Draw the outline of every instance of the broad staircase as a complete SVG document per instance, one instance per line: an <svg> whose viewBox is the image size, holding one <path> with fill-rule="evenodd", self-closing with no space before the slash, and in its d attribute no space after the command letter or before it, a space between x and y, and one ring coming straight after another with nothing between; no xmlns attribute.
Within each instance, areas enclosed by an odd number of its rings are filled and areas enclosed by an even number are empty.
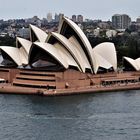
<svg viewBox="0 0 140 140"><path fill-rule="evenodd" d="M56 89L56 78L55 73L50 72L52 73L41 71L35 71L25 70L21 70L20 69L19 74L16 74L16 78L13 81L13 86L23 87L34 88L50 89Z"/></svg>

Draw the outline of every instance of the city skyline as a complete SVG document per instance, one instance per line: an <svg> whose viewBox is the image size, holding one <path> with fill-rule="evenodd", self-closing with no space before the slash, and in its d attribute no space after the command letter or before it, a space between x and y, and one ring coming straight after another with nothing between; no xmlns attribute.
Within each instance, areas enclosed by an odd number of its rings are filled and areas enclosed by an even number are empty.
<svg viewBox="0 0 140 140"><path fill-rule="evenodd" d="M42 1L35 0L37 1L30 0L18 1L20 0L15 0L9 5L8 0L0 0L1 3L0 8L0 19L9 19L28 18L36 15L41 18L48 16L47 15L47 13L51 12L54 16L55 13L64 13L66 17L67 16L70 17L74 14L78 15L79 14L83 15L84 17L85 18L94 19L111 20L112 15L117 14L115 13L122 14L128 14L131 18L132 16L132 20L136 20L136 18L140 16L140 11L139 7L140 1L136 0L135 1L121 0L117 0L111 1L113 0L108 0L104 2L100 0L96 1L95 0L81 1L79 0L75 1L73 0L69 1L61 0L57 1L53 0L40 0Z"/></svg>

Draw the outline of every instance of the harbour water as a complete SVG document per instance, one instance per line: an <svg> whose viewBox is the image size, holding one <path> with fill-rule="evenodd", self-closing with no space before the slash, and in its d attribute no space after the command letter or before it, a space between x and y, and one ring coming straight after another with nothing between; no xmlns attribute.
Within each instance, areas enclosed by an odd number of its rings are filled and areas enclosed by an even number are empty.
<svg viewBox="0 0 140 140"><path fill-rule="evenodd" d="M140 140L140 90L135 90L133 91L114 92L108 93L103 93L82 95L59 97L52 97L17 95L8 95L0 94L0 139L3 140L126 140Z"/></svg>

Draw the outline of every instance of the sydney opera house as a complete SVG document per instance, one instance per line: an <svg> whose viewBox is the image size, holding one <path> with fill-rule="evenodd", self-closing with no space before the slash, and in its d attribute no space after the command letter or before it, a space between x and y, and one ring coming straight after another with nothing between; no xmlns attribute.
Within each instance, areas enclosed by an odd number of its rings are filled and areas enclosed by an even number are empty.
<svg viewBox="0 0 140 140"><path fill-rule="evenodd" d="M65 17L60 20L58 32L52 32L48 34L34 25L30 25L30 40L22 39L24 38L17 37L16 42L16 47L8 46L0 46L1 54L3 59L1 63L0 72L1 83L0 86L0 93L10 93L33 94L55 95L64 94L64 95L71 94L104 91L121 90L130 87L130 89L135 88L139 88L139 76L140 64L139 66L140 59L134 60L125 56L124 59L126 66L130 66L136 70L132 72L118 73L117 68L117 56L115 47L113 43L107 42L102 43L94 47L92 47L89 41L83 32L76 23Z"/></svg>

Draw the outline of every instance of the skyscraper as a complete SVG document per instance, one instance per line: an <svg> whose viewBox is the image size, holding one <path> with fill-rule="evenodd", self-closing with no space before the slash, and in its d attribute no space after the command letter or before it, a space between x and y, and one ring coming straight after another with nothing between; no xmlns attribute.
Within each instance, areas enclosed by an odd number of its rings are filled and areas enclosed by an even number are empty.
<svg viewBox="0 0 140 140"><path fill-rule="evenodd" d="M52 21L52 13L48 13L47 16L47 21L50 22Z"/></svg>
<svg viewBox="0 0 140 140"><path fill-rule="evenodd" d="M55 20L54 18L55 22L59 22L59 16L56 12L55 15Z"/></svg>
<svg viewBox="0 0 140 140"><path fill-rule="evenodd" d="M140 24L140 18L139 16L136 20L136 23Z"/></svg>
<svg viewBox="0 0 140 140"><path fill-rule="evenodd" d="M82 23L83 21L83 16L82 15L78 15L77 18L77 22Z"/></svg>
<svg viewBox="0 0 140 140"><path fill-rule="evenodd" d="M76 15L72 15L72 21L76 22L77 20L76 19Z"/></svg>
<svg viewBox="0 0 140 140"><path fill-rule="evenodd" d="M128 15L124 14L120 15L122 14L116 14L112 16L112 24L114 28L119 29L125 29L129 27L131 22L131 19Z"/></svg>

